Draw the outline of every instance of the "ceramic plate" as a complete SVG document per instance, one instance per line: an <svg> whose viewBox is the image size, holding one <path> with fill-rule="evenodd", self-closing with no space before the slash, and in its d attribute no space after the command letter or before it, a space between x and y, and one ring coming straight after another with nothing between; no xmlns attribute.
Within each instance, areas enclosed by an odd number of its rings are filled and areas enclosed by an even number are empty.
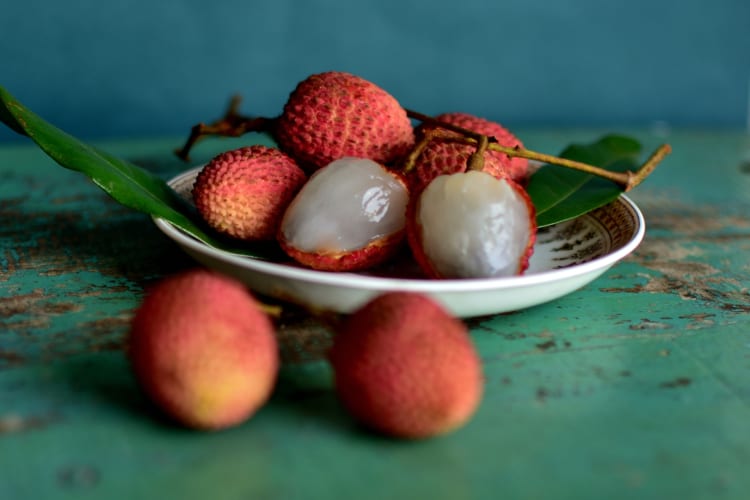
<svg viewBox="0 0 750 500"><path fill-rule="evenodd" d="M408 255L376 271L365 273L336 273L311 270L286 261L269 261L238 255L209 246L190 236L163 219L154 218L157 227L182 247L184 251L205 266L236 277L257 293L315 309L349 313L378 294L389 291L411 291L429 294L442 303L457 317L470 317L509 312L548 302L570 293L593 281L609 268L632 252L642 240L645 233L645 225L642 213L630 199L623 195L612 203L578 218L540 229L529 268L523 276L500 278L435 280L422 278ZM189 200L193 183L199 169L193 169L174 178L168 182L180 195Z"/></svg>

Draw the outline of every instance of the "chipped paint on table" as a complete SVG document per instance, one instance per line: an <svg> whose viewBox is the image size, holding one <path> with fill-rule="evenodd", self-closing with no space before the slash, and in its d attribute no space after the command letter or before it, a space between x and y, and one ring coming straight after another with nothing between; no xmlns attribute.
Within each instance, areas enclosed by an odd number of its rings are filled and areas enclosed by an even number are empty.
<svg viewBox="0 0 750 500"><path fill-rule="evenodd" d="M203 434L177 428L159 417L135 386L125 356L127 325L147 286L160 277L196 265L154 227L147 216L120 207L79 174L58 167L32 145L0 145L0 498L150 498L157 492L182 498L745 498L750 483L746 471L750 463L750 260L750 138L740 133L676 131L665 137L638 133L648 149L667 139L675 151L631 197L643 210L647 224L646 239L634 253L588 286L559 300L527 310L467 321L485 366L486 392L478 413L467 426L448 436L422 442L400 442L379 438L358 428L335 402L324 357L331 338L326 328L296 309L287 308L279 321L284 366L275 397L249 423L225 432ZM167 178L186 168L169 154L180 139L108 142L99 146L131 159ZM589 141L604 131L520 131L526 145L553 153L574 140ZM196 152L196 163L240 141L204 142Z"/></svg>

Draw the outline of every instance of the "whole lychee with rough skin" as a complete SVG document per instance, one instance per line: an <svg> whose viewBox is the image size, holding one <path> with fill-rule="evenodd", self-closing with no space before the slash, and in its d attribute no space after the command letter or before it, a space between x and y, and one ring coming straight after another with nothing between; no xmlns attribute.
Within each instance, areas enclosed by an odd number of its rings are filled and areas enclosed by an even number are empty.
<svg viewBox="0 0 750 500"><path fill-rule="evenodd" d="M456 173L465 171L470 157L477 149L473 146L436 139L430 142L417 159L409 178L415 192L419 192L433 179L439 175ZM523 147L521 141L507 129L498 123L466 113L455 112L442 114L434 118L439 121L464 128L473 132L494 137L500 145L507 147ZM522 183L526 180L528 172L528 160L520 157L509 157L503 153L489 150L484 153L484 171L496 177L508 176L517 182ZM422 125L419 130L423 132L433 127L429 125Z"/></svg>
<svg viewBox="0 0 750 500"><path fill-rule="evenodd" d="M345 157L334 161L315 172L289 205L282 220L277 239L282 249L297 262L313 269L331 271L350 271L366 269L384 261L396 252L405 235L406 212L409 196L407 186L400 176L374 161L369 159Z"/></svg>
<svg viewBox="0 0 750 500"><path fill-rule="evenodd" d="M273 325L254 298L241 284L230 278L205 270L200 269L186 271L162 280L151 289L136 312L132 322L129 338L129 355L137 379L147 395L168 415L183 425L196 429L216 430L237 425L251 417L269 398L275 383L279 367L279 354Z"/></svg>
<svg viewBox="0 0 750 500"><path fill-rule="evenodd" d="M471 171L439 176L431 181L419 195L411 200L407 213L407 239L414 258L428 276L436 278L492 278L514 276L522 273L527 269L536 239L537 225L533 203L524 189L509 178L497 178L483 171Z"/></svg>
<svg viewBox="0 0 750 500"><path fill-rule="evenodd" d="M334 373L335 389L343 405L359 422L372 429L393 437L416 439L440 435L456 429L468 421L480 404L484 383L480 360L464 323L452 316L433 299L423 294L403 292L389 292L375 298L348 317L335 335L329 357Z"/></svg>
<svg viewBox="0 0 750 500"><path fill-rule="evenodd" d="M277 149L260 145L255 145L225 152L215 157L201 169L194 183L192 196L199 213L208 225L220 233L237 239L249 241L273 240L287 205L306 181L306 174L290 156Z"/></svg>
<svg viewBox="0 0 750 500"><path fill-rule="evenodd" d="M320 168L339 158L348 157L368 158L383 164L391 164L406 154L414 144L413 126L405 111L393 96L377 85L358 76L343 72L332 71L312 75L300 82L290 95L276 123L274 136L281 148L297 160L303 168L310 171Z"/></svg>

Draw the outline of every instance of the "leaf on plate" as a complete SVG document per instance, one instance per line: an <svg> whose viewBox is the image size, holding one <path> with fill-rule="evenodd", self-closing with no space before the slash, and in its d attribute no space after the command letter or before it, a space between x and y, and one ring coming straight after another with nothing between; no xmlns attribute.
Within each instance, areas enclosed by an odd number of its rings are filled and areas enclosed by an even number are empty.
<svg viewBox="0 0 750 500"><path fill-rule="evenodd" d="M0 120L15 131L34 140L43 151L61 166L84 174L114 199L125 206L168 221L185 232L211 246L235 253L261 258L267 258L268 251L261 246L252 248L240 246L232 242L228 243L208 233L201 225L190 206L173 191L162 179L135 165L84 143L47 122L24 106L0 85Z"/></svg>
<svg viewBox="0 0 750 500"><path fill-rule="evenodd" d="M536 209L538 226L543 227L574 218L614 201L624 191L621 187L612 182L590 174L568 168L552 165L545 165L532 175L527 186L527 190ZM607 135L590 144L575 144L568 147L560 154L561 157L586 163L614 171L635 171L639 166L637 159L641 152L641 146L639 142L629 137L620 135Z"/></svg>

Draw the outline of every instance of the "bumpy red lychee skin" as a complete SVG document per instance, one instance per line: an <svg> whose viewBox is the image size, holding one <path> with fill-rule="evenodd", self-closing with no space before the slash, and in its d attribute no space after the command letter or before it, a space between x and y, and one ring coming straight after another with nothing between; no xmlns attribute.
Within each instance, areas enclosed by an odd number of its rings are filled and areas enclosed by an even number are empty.
<svg viewBox="0 0 750 500"><path fill-rule="evenodd" d="M207 224L221 234L245 241L273 240L286 207L305 182L306 174L291 157L277 149L259 145L255 145L225 152L217 156L202 168L193 186L193 199L200 215Z"/></svg>
<svg viewBox="0 0 750 500"><path fill-rule="evenodd" d="M276 124L275 137L281 148L297 160L308 172L323 167L332 161L347 156L366 158L385 164L390 164L405 155L414 144L413 126L405 111L394 97L375 84L353 74L332 71L312 75L298 84L291 94Z"/></svg>
<svg viewBox="0 0 750 500"><path fill-rule="evenodd" d="M469 158L476 150L473 146L434 140L425 149L416 161L414 170L410 174L410 178L414 192L419 192L434 178L438 175L465 172ZM507 129L500 124L466 113L455 112L438 115L435 119L484 135L495 137L500 145L508 147L523 147L521 141ZM521 184L525 182L528 172L528 160L524 158L511 158L504 154L496 151L486 151L484 158L485 164L482 170L498 178L506 176ZM423 126L421 130L428 129Z"/></svg>
<svg viewBox="0 0 750 500"><path fill-rule="evenodd" d="M238 425L252 416L269 398L275 383L279 366L279 356L273 325L252 296L241 284L231 279L209 271L199 269L186 271L164 279L151 288L133 318L129 338L129 356L138 382L155 404L178 423L195 429L216 430Z"/></svg>
<svg viewBox="0 0 750 500"><path fill-rule="evenodd" d="M426 295L404 292L388 292L374 299L347 318L335 336L329 358L333 368L336 392L345 408L361 423L378 432L398 438L417 439L440 435L456 429L468 421L479 405L484 386L481 363L465 325L446 311L442 306Z"/></svg>
<svg viewBox="0 0 750 500"><path fill-rule="evenodd" d="M346 252L336 251L330 251L308 252L300 250L292 246L279 233L278 242L283 251L296 262L308 268L322 271L341 272L351 272L365 270L383 263L397 253L405 236L405 229L372 242L360 249Z"/></svg>
<svg viewBox="0 0 750 500"><path fill-rule="evenodd" d="M417 218L417 213L419 205L419 195L410 197L406 215L406 240L411 251L412 256L426 277L434 279L443 279L444 277L433 265L425 252L422 240L422 230ZM517 274L522 275L528 268L533 253L537 235L536 210L530 197L524 188L519 184L508 178L504 178L513 188L522 199L526 205L530 215L531 235L518 264Z"/></svg>

